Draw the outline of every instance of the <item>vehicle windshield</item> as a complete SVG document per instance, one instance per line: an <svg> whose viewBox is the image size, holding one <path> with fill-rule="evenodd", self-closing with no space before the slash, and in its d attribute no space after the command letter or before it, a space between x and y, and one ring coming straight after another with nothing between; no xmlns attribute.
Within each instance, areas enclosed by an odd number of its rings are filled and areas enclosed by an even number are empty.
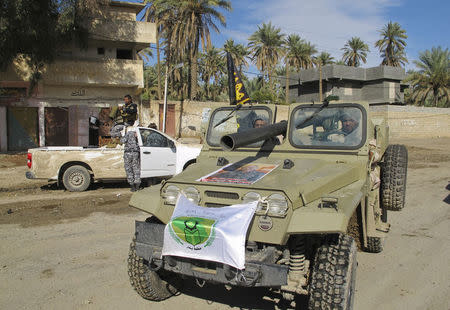
<svg viewBox="0 0 450 310"><path fill-rule="evenodd" d="M293 112L291 124L290 137L291 143L295 146L301 148L311 148L315 147L334 148L357 148L361 146L365 133L365 124L362 110L355 106L330 106L322 110L319 107L301 106Z"/></svg>
<svg viewBox="0 0 450 310"><path fill-rule="evenodd" d="M214 111L212 116L211 116L208 130L207 139L208 144L212 146L220 146L220 139L225 135L238 132L244 132L249 129L254 128L263 127L271 124L272 112L268 107L261 106L259 107L252 106L254 107L242 107L233 113L231 118L216 127L215 126L230 114L234 107L228 107L219 109ZM249 145L246 147L260 147L264 141L260 141Z"/></svg>

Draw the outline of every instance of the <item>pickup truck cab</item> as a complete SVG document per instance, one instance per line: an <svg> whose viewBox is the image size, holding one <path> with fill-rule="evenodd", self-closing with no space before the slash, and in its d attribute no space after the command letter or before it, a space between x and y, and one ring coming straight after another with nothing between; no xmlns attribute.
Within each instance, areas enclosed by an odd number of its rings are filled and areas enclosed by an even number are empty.
<svg viewBox="0 0 450 310"><path fill-rule="evenodd" d="M124 146L119 144L114 148L107 147L89 148L75 146L63 147L44 147L28 149L27 164L29 169L26 173L27 179L46 179L50 181L55 181L70 191L84 191L95 181L117 181L126 179L123 160ZM156 130L149 128L138 127L138 141L140 146L141 178L146 179L157 177L168 177L178 174L195 161L203 146L199 144L183 144Z"/></svg>

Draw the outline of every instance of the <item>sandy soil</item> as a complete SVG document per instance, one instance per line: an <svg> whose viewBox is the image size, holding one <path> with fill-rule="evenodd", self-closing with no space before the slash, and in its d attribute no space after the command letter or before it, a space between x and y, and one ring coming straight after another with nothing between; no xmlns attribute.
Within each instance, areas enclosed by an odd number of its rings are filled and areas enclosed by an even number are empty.
<svg viewBox="0 0 450 310"><path fill-rule="evenodd" d="M0 308L8 309L173 309L182 307L186 309L274 309L278 296L265 289L233 289L229 292L220 286L208 285L201 289L191 282L186 283L182 294L158 303L143 300L134 292L129 284L126 268L128 246L133 232L135 219L142 220L146 218L145 214L127 206L130 194L125 184L96 185L95 189L82 193L70 193L39 182L25 180L24 155L0 156ZM450 309L450 268L448 262L450 255L450 154L450 139L421 139L423 140L395 141L407 144L410 158L407 189L407 204L403 212L390 212L389 217L392 227L383 252L379 254L358 253L358 264L355 309Z"/></svg>

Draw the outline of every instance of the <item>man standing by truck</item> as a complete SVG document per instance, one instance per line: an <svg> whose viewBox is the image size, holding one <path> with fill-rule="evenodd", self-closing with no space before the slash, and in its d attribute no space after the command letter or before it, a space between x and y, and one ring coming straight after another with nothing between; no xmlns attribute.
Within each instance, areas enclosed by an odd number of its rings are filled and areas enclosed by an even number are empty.
<svg viewBox="0 0 450 310"><path fill-rule="evenodd" d="M127 180L131 187L132 192L139 190L140 185L141 181L140 176L140 149L137 138L137 134L135 129L128 129L125 135L120 139L124 146L124 165L127 177Z"/></svg>
<svg viewBox="0 0 450 310"><path fill-rule="evenodd" d="M132 102L132 98L129 94L124 97L124 106L113 107L109 116L114 122L113 126L111 129L111 137L115 138L121 136L120 132L127 126L133 126L137 118L137 105Z"/></svg>

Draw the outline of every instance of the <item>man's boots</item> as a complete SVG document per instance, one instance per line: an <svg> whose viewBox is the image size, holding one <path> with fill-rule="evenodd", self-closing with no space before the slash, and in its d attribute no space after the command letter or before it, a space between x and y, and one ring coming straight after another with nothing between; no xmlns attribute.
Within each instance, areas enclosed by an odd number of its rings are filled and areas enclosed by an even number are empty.
<svg viewBox="0 0 450 310"><path fill-rule="evenodd" d="M140 184L142 183L136 183L134 184L135 188L136 191L140 190Z"/></svg>
<svg viewBox="0 0 450 310"><path fill-rule="evenodd" d="M136 184L132 183L134 184L130 184L131 188L130 191L133 192L137 191Z"/></svg>

